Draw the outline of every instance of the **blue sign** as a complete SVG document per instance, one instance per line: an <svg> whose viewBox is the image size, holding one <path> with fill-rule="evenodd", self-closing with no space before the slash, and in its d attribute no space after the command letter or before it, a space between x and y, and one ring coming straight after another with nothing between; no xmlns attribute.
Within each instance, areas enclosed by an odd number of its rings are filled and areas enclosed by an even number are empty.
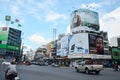
<svg viewBox="0 0 120 80"><path fill-rule="evenodd" d="M89 50L87 49L85 49L85 53L88 54L89 52Z"/></svg>

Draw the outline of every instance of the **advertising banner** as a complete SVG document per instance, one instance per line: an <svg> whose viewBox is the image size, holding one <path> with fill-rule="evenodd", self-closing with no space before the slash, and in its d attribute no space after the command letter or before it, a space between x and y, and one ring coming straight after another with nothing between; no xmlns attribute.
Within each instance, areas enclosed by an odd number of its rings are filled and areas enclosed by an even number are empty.
<svg viewBox="0 0 120 80"><path fill-rule="evenodd" d="M57 54L61 56L67 56L68 54L68 36L63 36L65 37L62 37L60 41L57 42Z"/></svg>
<svg viewBox="0 0 120 80"><path fill-rule="evenodd" d="M83 53L88 54L89 52L88 39L88 33L79 33L77 34L76 34L72 36L70 41L69 42L69 53L71 54L75 53L75 54L79 53Z"/></svg>
<svg viewBox="0 0 120 80"><path fill-rule="evenodd" d="M61 56L62 55L61 50L61 41L59 41L61 40L57 41L57 55Z"/></svg>
<svg viewBox="0 0 120 80"><path fill-rule="evenodd" d="M85 26L94 30L98 31L99 29L99 24L98 13L87 9L77 9L79 10L75 10L71 15L71 31L72 31L76 28L80 29L78 28L80 27L84 27Z"/></svg>
<svg viewBox="0 0 120 80"><path fill-rule="evenodd" d="M7 42L8 36L8 28L6 27L0 27L0 39L1 41L5 41L6 40Z"/></svg>
<svg viewBox="0 0 120 80"><path fill-rule="evenodd" d="M102 36L95 35L91 34L89 34L89 48L90 54L104 54L104 51L103 40Z"/></svg>
<svg viewBox="0 0 120 80"><path fill-rule="evenodd" d="M57 43L58 42L54 41L50 43L50 48L52 55L56 55L57 49L56 50L57 44Z"/></svg>
<svg viewBox="0 0 120 80"><path fill-rule="evenodd" d="M63 56L67 56L68 54L68 36L64 36L66 37L61 38L61 51Z"/></svg>

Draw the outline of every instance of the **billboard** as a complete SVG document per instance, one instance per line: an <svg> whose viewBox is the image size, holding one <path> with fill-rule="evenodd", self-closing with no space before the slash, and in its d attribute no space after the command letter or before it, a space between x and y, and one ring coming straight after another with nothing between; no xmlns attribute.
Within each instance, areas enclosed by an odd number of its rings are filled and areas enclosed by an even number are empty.
<svg viewBox="0 0 120 80"><path fill-rule="evenodd" d="M68 36L63 36L65 37L62 37L60 41L57 42L57 54L61 56L67 56L68 54Z"/></svg>
<svg viewBox="0 0 120 80"><path fill-rule="evenodd" d="M59 41L61 40L57 41L57 55L61 56L62 55L61 52L61 41Z"/></svg>
<svg viewBox="0 0 120 80"><path fill-rule="evenodd" d="M115 59L120 60L120 48L114 47L112 47L112 55L113 59Z"/></svg>
<svg viewBox="0 0 120 80"><path fill-rule="evenodd" d="M80 29L78 28L81 27L85 26L94 30L98 31L99 29L99 22L98 13L87 9L77 9L79 10L74 10L76 11L72 12L71 17L71 31L75 30L73 29L78 30L74 28L76 28Z"/></svg>
<svg viewBox="0 0 120 80"><path fill-rule="evenodd" d="M58 42L54 41L50 43L50 48L52 55L56 55L56 51L57 43Z"/></svg>
<svg viewBox="0 0 120 80"><path fill-rule="evenodd" d="M89 50L91 54L104 54L104 50L103 41L103 37L101 36L90 34L89 35Z"/></svg>
<svg viewBox="0 0 120 80"><path fill-rule="evenodd" d="M9 28L8 27L0 27L0 41L5 41L6 39L6 42L8 38L8 34Z"/></svg>
<svg viewBox="0 0 120 80"><path fill-rule="evenodd" d="M89 52L88 39L88 33L77 33L79 34L75 34L71 37L69 38L71 38L69 42L69 54L73 54L74 53L76 54L79 53L77 54L82 53L88 54Z"/></svg>

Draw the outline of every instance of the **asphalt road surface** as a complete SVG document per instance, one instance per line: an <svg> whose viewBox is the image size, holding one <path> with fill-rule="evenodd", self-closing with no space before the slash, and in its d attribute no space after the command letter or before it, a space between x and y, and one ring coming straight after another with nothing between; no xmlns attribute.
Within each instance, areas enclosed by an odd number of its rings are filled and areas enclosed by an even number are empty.
<svg viewBox="0 0 120 80"><path fill-rule="evenodd" d="M112 68L106 68L102 71L101 71L99 75L93 74L89 74L79 73L75 72L74 68L66 67L57 67L57 68L50 66L41 66L33 65L29 66L23 65L19 65L18 64L17 69L19 73L19 76L21 80L120 80L120 70L119 72L115 72Z"/></svg>

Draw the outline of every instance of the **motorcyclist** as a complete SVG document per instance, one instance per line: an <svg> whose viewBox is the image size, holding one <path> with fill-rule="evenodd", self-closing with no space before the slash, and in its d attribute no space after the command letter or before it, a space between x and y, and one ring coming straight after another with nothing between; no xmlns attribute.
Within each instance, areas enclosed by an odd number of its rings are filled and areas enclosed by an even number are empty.
<svg viewBox="0 0 120 80"><path fill-rule="evenodd" d="M8 80L14 80L14 79L17 75L16 64L15 66L14 62L11 62L11 63L7 68L5 72L5 79Z"/></svg>
<svg viewBox="0 0 120 80"><path fill-rule="evenodd" d="M118 65L116 61L114 64L114 67L115 71L118 71Z"/></svg>

